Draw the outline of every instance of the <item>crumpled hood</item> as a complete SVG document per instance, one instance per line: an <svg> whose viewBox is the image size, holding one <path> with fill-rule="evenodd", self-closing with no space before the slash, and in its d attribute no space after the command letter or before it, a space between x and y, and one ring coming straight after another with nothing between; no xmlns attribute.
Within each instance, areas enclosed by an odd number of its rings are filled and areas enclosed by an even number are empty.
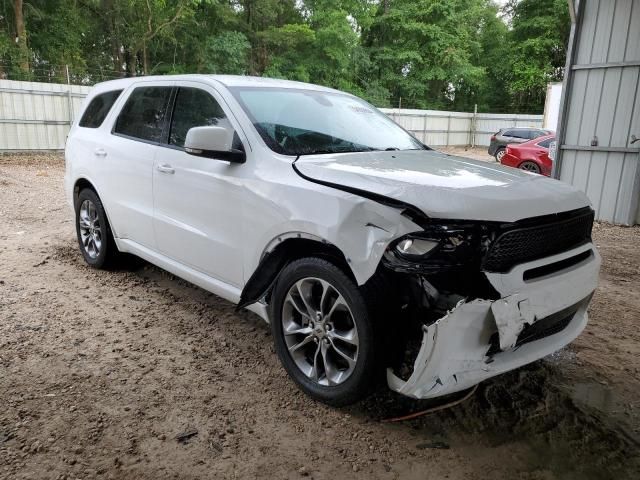
<svg viewBox="0 0 640 480"><path fill-rule="evenodd" d="M295 163L296 169L309 179L366 191L401 201L416 207L430 217L437 218L510 222L526 218L556 213L580 208L591 205L586 195L567 184L517 169L445 154L430 150L395 151L333 154L329 155L303 156Z"/></svg>

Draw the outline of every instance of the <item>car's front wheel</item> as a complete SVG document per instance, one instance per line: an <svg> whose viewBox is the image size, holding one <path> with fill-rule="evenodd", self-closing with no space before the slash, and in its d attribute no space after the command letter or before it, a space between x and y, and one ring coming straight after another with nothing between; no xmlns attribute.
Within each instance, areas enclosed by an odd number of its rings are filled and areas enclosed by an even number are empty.
<svg viewBox="0 0 640 480"><path fill-rule="evenodd" d="M87 264L95 268L105 268L112 264L118 253L102 203L96 193L90 189L83 189L79 194L76 204L76 227L78 243L82 254Z"/></svg>
<svg viewBox="0 0 640 480"><path fill-rule="evenodd" d="M276 350L281 361L288 373L304 392L321 401L336 406L346 405L357 401L370 391L375 379L376 369L374 352L375 348L375 337L373 321L363 291L337 266L323 259L312 257L291 262L280 274L273 292L271 306L271 320Z"/></svg>

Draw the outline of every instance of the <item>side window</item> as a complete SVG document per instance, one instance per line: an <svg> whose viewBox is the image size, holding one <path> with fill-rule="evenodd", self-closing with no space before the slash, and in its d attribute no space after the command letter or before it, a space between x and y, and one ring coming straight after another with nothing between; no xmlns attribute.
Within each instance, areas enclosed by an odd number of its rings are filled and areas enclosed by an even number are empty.
<svg viewBox="0 0 640 480"><path fill-rule="evenodd" d="M554 141L554 138L549 138L545 140L538 143L536 144L539 146L548 149L552 141Z"/></svg>
<svg viewBox="0 0 640 480"><path fill-rule="evenodd" d="M504 138L505 137L514 137L517 135L515 135L513 130L508 130L503 133Z"/></svg>
<svg viewBox="0 0 640 480"><path fill-rule="evenodd" d="M163 123L172 89L172 87L138 87L132 92L118 117L114 130L115 133L137 138L148 141L157 142L161 141L164 123Z"/></svg>
<svg viewBox="0 0 640 480"><path fill-rule="evenodd" d="M181 87L177 95L169 133L169 144L183 147L188 130L193 127L204 126L228 125L228 121L222 109L216 100L208 93L202 89Z"/></svg>
<svg viewBox="0 0 640 480"><path fill-rule="evenodd" d="M98 128L103 122L115 102L123 90L116 90L114 91L106 92L98 95L92 99L83 114L79 122L79 127L92 128Z"/></svg>

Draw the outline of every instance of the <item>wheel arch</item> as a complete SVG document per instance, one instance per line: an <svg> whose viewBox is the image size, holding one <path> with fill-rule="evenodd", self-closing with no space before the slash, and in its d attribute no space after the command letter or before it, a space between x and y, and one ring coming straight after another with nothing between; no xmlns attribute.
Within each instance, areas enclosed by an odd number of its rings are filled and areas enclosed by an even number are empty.
<svg viewBox="0 0 640 480"><path fill-rule="evenodd" d="M294 261L301 258L313 256L329 260L342 270L351 280L356 281L354 274L344 253L335 245L317 236L302 232L290 232L274 238L264 250L259 264L243 288L237 308L240 309L258 301L265 296L269 295L278 276L285 266Z"/></svg>
<svg viewBox="0 0 640 480"><path fill-rule="evenodd" d="M77 206L77 202L80 192L85 189L90 189L97 195L101 202L109 225L109 228L117 244L117 235L114 229L109 212L105 204L104 200L99 191L91 180L86 177L80 177L75 180L73 187L72 193L73 197L73 202L74 212Z"/></svg>
<svg viewBox="0 0 640 480"><path fill-rule="evenodd" d="M102 200L102 199L98 191L94 185L90 180L85 177L81 177L75 180L73 187L73 202L74 208L77 206L77 202L80 192L85 189L90 189L94 191L98 197Z"/></svg>

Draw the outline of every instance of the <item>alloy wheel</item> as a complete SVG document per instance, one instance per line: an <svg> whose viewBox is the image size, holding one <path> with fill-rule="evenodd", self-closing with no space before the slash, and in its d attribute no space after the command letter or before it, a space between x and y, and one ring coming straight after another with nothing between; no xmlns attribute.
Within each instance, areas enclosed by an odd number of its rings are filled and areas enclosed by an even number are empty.
<svg viewBox="0 0 640 480"><path fill-rule="evenodd" d="M520 169L534 173L540 173L540 169L536 163L529 161L527 161L520 165Z"/></svg>
<svg viewBox="0 0 640 480"><path fill-rule="evenodd" d="M80 236L83 248L89 257L93 259L97 258L101 252L103 238L101 225L96 207L91 200L86 199L82 203L80 208L78 217Z"/></svg>
<svg viewBox="0 0 640 480"><path fill-rule="evenodd" d="M342 295L327 281L317 278L308 277L297 281L291 286L284 300L281 319L284 338L289 354L300 371L308 378L320 385L333 386L343 383L353 372L358 358L359 343L357 327L350 308Z"/></svg>

